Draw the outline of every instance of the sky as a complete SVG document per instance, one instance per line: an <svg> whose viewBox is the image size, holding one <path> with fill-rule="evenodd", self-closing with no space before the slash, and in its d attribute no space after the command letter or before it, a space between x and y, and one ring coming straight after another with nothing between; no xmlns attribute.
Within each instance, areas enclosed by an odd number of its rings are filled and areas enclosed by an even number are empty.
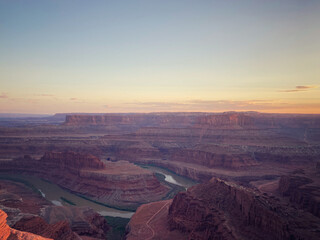
<svg viewBox="0 0 320 240"><path fill-rule="evenodd" d="M169 0L121 1L21 0L0 0L0 113L27 113L44 114L80 112L94 113L113 112L194 112L253 111L283 113L320 113L320 0L275 0L209 1Z"/></svg>

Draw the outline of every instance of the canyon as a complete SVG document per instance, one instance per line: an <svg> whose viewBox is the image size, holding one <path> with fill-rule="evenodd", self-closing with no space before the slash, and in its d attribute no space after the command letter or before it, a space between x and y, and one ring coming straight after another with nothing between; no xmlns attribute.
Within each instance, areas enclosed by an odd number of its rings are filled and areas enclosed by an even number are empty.
<svg viewBox="0 0 320 240"><path fill-rule="evenodd" d="M0 173L36 176L56 184L73 193L91 200L117 208L137 210L127 227L127 239L266 239L266 235L277 239L314 239L318 238L319 211L320 127L320 115L292 114L269 114L254 112L228 112L224 113L199 113L93 114L60 114L35 120L0 121ZM173 197L170 185L163 184L157 175L140 166L156 166L201 183ZM78 215L84 221L83 214L64 203L65 206L51 206L54 210L47 209L47 215L35 214L40 217L48 224L56 224L50 221L63 212L64 218L73 232L71 219ZM31 224L21 222L18 228L22 231L33 229L32 222L39 221L26 218ZM88 236L98 230L92 227ZM9 224L11 218L7 212ZM69 210L61 210L66 206Z"/></svg>

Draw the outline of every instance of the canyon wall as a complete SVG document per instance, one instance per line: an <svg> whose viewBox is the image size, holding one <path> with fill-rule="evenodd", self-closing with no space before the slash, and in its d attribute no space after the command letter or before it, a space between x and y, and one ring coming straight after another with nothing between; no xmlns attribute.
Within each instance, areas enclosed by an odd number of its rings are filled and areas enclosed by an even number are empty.
<svg viewBox="0 0 320 240"><path fill-rule="evenodd" d="M206 151L197 150L189 149L183 149L169 149L170 159L173 161L192 163L197 163L197 164L211 168L217 167L228 168L237 168L253 166L258 165L258 161L257 163L250 154L242 153L235 154L229 153L217 153Z"/></svg>

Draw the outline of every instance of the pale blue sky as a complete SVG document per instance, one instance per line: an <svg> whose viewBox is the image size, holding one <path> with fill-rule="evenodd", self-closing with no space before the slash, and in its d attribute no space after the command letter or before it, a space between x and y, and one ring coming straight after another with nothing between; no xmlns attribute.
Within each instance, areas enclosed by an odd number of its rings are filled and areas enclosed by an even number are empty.
<svg viewBox="0 0 320 240"><path fill-rule="evenodd" d="M318 90L320 71L320 1L297 0L285 1L263 1L259 0L245 1L71 1L40 0L36 1L0 1L0 112L26 112L45 113L83 111L81 112L160 111L189 110L185 108L202 111L231 110L226 101L234 103L234 110L252 110L271 111L270 103L278 111L300 111L299 107L309 104L309 109L316 109L320 103ZM252 105L252 101L264 101L270 105L264 108L256 103ZM285 91L294 90L298 86L309 86L303 91ZM211 101L211 105L189 104L198 102ZM290 110L283 110L286 105L290 105Z"/></svg>

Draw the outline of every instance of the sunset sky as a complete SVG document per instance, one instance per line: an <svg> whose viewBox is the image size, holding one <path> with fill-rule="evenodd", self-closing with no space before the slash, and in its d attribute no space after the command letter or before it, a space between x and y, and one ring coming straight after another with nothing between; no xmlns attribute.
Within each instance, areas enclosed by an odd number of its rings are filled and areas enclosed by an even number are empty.
<svg viewBox="0 0 320 240"><path fill-rule="evenodd" d="M320 113L320 0L296 0L196 1L180 0L112 1L0 0L0 113L115 112L203 111L213 112L230 111L248 111L302 113Z"/></svg>

